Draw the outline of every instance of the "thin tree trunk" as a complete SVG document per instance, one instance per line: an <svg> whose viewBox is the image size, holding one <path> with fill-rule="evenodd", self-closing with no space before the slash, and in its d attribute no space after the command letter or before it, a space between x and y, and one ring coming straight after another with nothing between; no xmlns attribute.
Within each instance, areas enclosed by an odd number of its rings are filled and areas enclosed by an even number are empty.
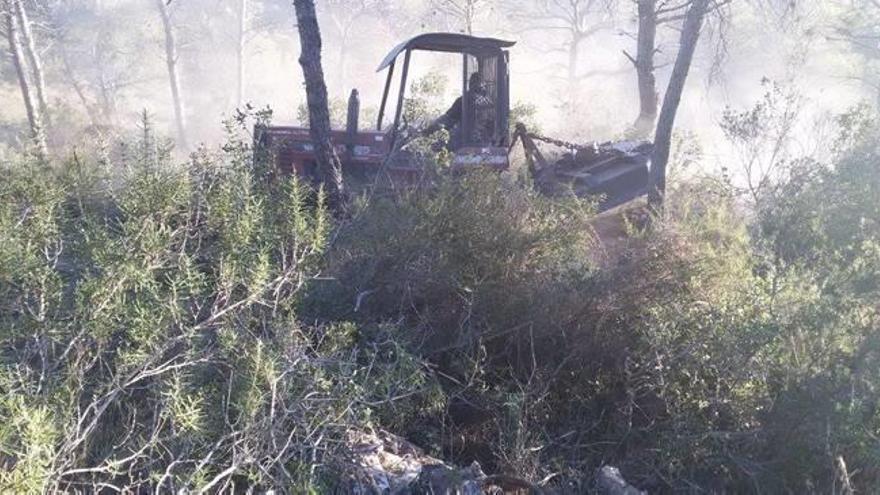
<svg viewBox="0 0 880 495"><path fill-rule="evenodd" d="M655 135L651 169L651 181L649 193L649 203L656 212L662 208L666 187L666 170L670 152L671 141L675 118L695 50L700 34L703 21L708 8L709 0L692 0L684 21L680 41L680 45L671 76L664 98Z"/></svg>
<svg viewBox="0 0 880 495"><path fill-rule="evenodd" d="M165 41L165 51L166 63L172 96L177 134L179 147L188 148L187 140L186 123L184 109L183 98L181 90L177 64L178 58L177 48L171 16L167 5L166 0L156 0L156 2L163 25Z"/></svg>
<svg viewBox="0 0 880 495"><path fill-rule="evenodd" d="M656 86L654 59L656 51L656 33L657 25L656 0L638 0L638 11L639 23L637 41L637 50L635 64L638 82L640 113L634 125L637 136L641 137L648 136L653 128L657 117L658 97Z"/></svg>
<svg viewBox="0 0 880 495"><path fill-rule="evenodd" d="M568 89L570 101L570 110L573 114L577 112L578 67L579 51L579 45L582 39L582 34L580 30L580 1L572 1L571 6L572 10L570 19L571 23L569 26L571 36L568 54Z"/></svg>
<svg viewBox="0 0 880 495"><path fill-rule="evenodd" d="M17 75L33 140L37 153L41 158L45 158L48 154L41 114L36 101L27 68L24 61L19 33L18 19L14 12L13 0L6 0L3 5L7 36L13 65Z"/></svg>
<svg viewBox="0 0 880 495"><path fill-rule="evenodd" d="M344 188L340 161L331 143L330 136L330 120L326 85L321 60L321 49L322 43L313 0L294 0L301 47L299 62L302 68L305 82L309 119L310 133L314 146L319 172L325 184L329 185L331 201L338 204L343 198Z"/></svg>
<svg viewBox="0 0 880 495"><path fill-rule="evenodd" d="M351 26L355 23L354 17L347 17L352 14L346 11L341 19L339 14L335 12L331 12L330 19L333 23L335 30L338 34L339 40L339 48L337 66L336 93L340 95L346 94L347 74L348 40Z"/></svg>
<svg viewBox="0 0 880 495"><path fill-rule="evenodd" d="M36 45L26 10L21 0L13 0L16 16L19 22L21 36L23 43L24 52L26 56L34 78L33 83L41 115L47 128L51 127L51 123L46 96L44 72L41 59L36 49Z"/></svg>
<svg viewBox="0 0 880 495"><path fill-rule="evenodd" d="M339 81L339 90L338 94L342 95L346 94L348 78L347 70L348 66L347 62L348 54L348 33L343 33L339 45L339 59L338 63Z"/></svg>
<svg viewBox="0 0 880 495"><path fill-rule="evenodd" d="M90 102L81 83L77 80L76 75L70 64L70 56L65 47L67 41L61 38L60 43L60 50L63 74L65 78L77 95L87 114L90 122L93 127L99 126L102 122L99 117L99 113L95 107L96 105Z"/></svg>
<svg viewBox="0 0 880 495"><path fill-rule="evenodd" d="M103 70L99 68L100 73L99 78L99 88L101 104L101 111L104 120L112 126L116 127L118 112L116 95L117 91L113 84L108 80L107 76Z"/></svg>
<svg viewBox="0 0 880 495"><path fill-rule="evenodd" d="M572 104L574 104L576 100L576 95L578 83L578 70L579 48L580 36L578 32L573 32L571 37L570 44L568 51L568 78L569 92Z"/></svg>
<svg viewBox="0 0 880 495"><path fill-rule="evenodd" d="M236 105L240 107L243 103L245 87L246 77L245 52L246 48L247 21L248 9L248 0L239 0L239 20L238 33L237 56L237 75L236 98Z"/></svg>

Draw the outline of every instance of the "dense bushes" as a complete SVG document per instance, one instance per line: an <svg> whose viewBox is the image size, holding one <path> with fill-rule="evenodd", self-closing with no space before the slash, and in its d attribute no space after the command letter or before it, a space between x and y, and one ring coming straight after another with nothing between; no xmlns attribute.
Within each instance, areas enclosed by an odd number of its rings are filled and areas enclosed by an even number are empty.
<svg viewBox="0 0 880 495"><path fill-rule="evenodd" d="M499 178L480 176L449 182L429 195L409 195L394 204L373 203L356 223L345 230L330 256L338 293L319 293L322 301L346 301L338 316L357 320L362 326L397 321L410 348L438 366L450 398L449 417L434 419L449 432L443 447L463 461L476 454L484 464L539 479L556 470L576 469L583 478L603 461L648 463L655 471L671 456L677 462L692 452L676 443L675 430L696 436L714 426L701 405L728 390L716 390L723 373L742 373L748 358L730 351L730 346L759 345L764 326L743 329L759 310L745 225L733 217L729 209L705 202L704 207L617 245L613 264L591 264L595 240L590 237L589 206L578 203L551 203ZM754 409L747 401L732 403L736 397L719 397L712 406L730 415ZM454 408L459 401L468 408Z"/></svg>
<svg viewBox="0 0 880 495"><path fill-rule="evenodd" d="M344 226L328 260L335 281L315 292L318 316L356 320L363 328L394 321L400 341L436 366L447 395L446 414L419 421L409 436L425 436L425 423L439 430L430 438L439 441L446 454L464 463L475 457L492 468L540 480L552 474L559 485L588 479L594 468L607 461L621 466L630 481L651 490L829 491L840 483L843 458L856 486L876 486L877 425L875 359L878 302L877 239L877 141L865 136L831 168L805 161L763 202L760 210L744 215L735 201L735 190L719 181L682 184L688 195L671 200L667 218L650 229L613 242L613 262L596 264L589 236L589 208L579 204L551 203L497 177L472 177L443 184L437 191L370 203L351 225Z"/></svg>
<svg viewBox="0 0 880 495"><path fill-rule="evenodd" d="M174 166L149 137L112 162L73 160L58 168L23 163L5 168L0 209L0 417L0 490L21 492L55 489L274 487L292 491L331 491L351 431L384 427L464 465L477 458L487 472L505 472L574 494L585 491L597 466L617 464L631 483L651 491L829 492L846 479L861 491L880 485L878 313L880 309L880 143L872 132L861 132L841 146L832 167L805 161L768 191L754 211L743 213L725 182L689 183L669 199L667 215L647 230L628 224L629 235L601 244L591 234L595 222L589 203L544 198L502 176L468 175L390 197L379 193L359 198L346 217L331 221L318 194L293 180L267 175L235 133L221 153L198 152L185 167Z"/></svg>
<svg viewBox="0 0 880 495"><path fill-rule="evenodd" d="M571 275L588 273L588 207L579 203L552 203L497 176L474 175L441 181L437 188L407 192L397 198L372 198L350 225L344 227L329 259L330 269L337 278L333 296L320 293L323 302L338 301L344 304L335 317L381 320L404 316L410 338L428 355L440 349L474 349L480 340L491 340L494 334L501 336L536 319L546 320L549 307L576 280L568 280Z"/></svg>
<svg viewBox="0 0 880 495"><path fill-rule="evenodd" d="M234 137L221 154L201 153L186 167L175 167L151 141L141 143L128 160L111 163L85 163L76 158L56 170L29 163L5 168L0 215L0 306L2 354L0 413L0 491L21 493L48 490L119 488L173 491L183 488L216 490L233 485L286 487L299 490L333 481L323 475L334 471L335 453L350 428L367 423L370 401L380 400L389 379L404 375L394 386L418 385L421 369L400 356L393 358L351 348L351 325L302 326L295 311L304 283L318 272L331 224L321 200L292 179L270 181L254 172L248 148Z"/></svg>

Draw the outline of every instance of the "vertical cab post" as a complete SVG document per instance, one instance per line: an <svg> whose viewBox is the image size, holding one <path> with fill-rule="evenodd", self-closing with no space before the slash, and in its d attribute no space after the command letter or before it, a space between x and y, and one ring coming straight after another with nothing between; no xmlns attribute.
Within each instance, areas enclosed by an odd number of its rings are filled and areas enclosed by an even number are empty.
<svg viewBox="0 0 880 495"><path fill-rule="evenodd" d="M509 66L509 53L506 51L501 51L496 68L497 72L497 90L496 113L498 117L496 120L496 135L499 139L497 145L507 147L510 141L510 125L509 121L510 117Z"/></svg>
<svg viewBox="0 0 880 495"><path fill-rule="evenodd" d="M350 94L347 110L346 131L346 149L347 161L351 161L354 156L354 149L359 126L359 122L360 104L358 90L354 88Z"/></svg>
<svg viewBox="0 0 880 495"><path fill-rule="evenodd" d="M391 150L395 148L399 130L399 127L403 110L406 85L411 55L411 49L405 50L403 69L402 69L398 99L393 128L392 129Z"/></svg>
<svg viewBox="0 0 880 495"><path fill-rule="evenodd" d="M384 115L388 97L393 77L395 65L395 61L392 61L389 67L382 98L379 110L376 130L381 132Z"/></svg>
<svg viewBox="0 0 880 495"><path fill-rule="evenodd" d="M472 124L473 118L470 98L468 98L469 84L469 57L468 53L463 53L462 74L462 95L461 99L462 105L461 109L460 140L457 146L470 146L472 139Z"/></svg>

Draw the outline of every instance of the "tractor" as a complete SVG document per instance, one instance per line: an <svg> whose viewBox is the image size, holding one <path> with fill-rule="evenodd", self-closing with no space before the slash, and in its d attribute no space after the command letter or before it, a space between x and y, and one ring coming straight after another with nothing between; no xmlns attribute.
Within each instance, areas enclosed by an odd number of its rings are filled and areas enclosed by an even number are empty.
<svg viewBox="0 0 880 495"><path fill-rule="evenodd" d="M455 103L460 107L454 113L453 136L447 145L452 153L451 169L456 172L478 169L505 171L510 167L510 154L516 143L522 143L529 170L537 187L546 194L573 194L596 197L600 210L606 210L646 193L651 143L633 142L580 145L547 138L531 133L521 124L516 124L512 134L510 123L509 49L516 42L454 33L427 33L414 37L394 47L380 63L376 72L386 72L384 89L374 130L359 129L359 101L356 89L350 95L345 129L332 130L331 140L346 174L375 174L381 171L383 176L409 181L420 174L419 166L399 156L414 133L403 124L403 113L411 60L414 52L422 51L461 54L461 98ZM255 145L272 151L278 171L318 179L316 159L308 128L292 126L262 126L254 129ZM550 164L535 141L541 141L567 150ZM394 83L398 85L395 104L389 113L389 97ZM386 116L393 113L389 124L385 123Z"/></svg>

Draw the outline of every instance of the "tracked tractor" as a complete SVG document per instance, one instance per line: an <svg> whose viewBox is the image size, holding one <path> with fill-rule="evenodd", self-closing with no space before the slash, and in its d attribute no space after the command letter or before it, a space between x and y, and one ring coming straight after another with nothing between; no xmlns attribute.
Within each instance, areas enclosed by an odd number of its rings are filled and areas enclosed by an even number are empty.
<svg viewBox="0 0 880 495"><path fill-rule="evenodd" d="M419 165L400 156L413 132L406 128L403 117L410 67L414 54L427 51L461 55L461 94L457 111L446 114L455 119L453 137L447 145L453 154L451 169L456 172L477 169L504 171L510 167L510 152L517 143L522 143L529 169L539 189L549 194L576 194L582 196L595 196L603 210L620 204L645 193L647 188L650 143L613 143L578 145L547 138L531 133L521 124L517 124L512 137L510 122L509 50L516 42L454 33L429 33L414 37L394 47L378 66L377 72L386 74L376 125L370 130L360 129L358 91L353 91L349 100L346 129L332 130L331 140L347 174L377 174L406 181L420 174ZM319 177L316 160L308 128L292 126L268 126L255 128L255 145L271 150L278 171L315 179ZM550 162L539 148L538 141L565 150L561 157ZM389 101L395 85L397 89L395 101Z"/></svg>

